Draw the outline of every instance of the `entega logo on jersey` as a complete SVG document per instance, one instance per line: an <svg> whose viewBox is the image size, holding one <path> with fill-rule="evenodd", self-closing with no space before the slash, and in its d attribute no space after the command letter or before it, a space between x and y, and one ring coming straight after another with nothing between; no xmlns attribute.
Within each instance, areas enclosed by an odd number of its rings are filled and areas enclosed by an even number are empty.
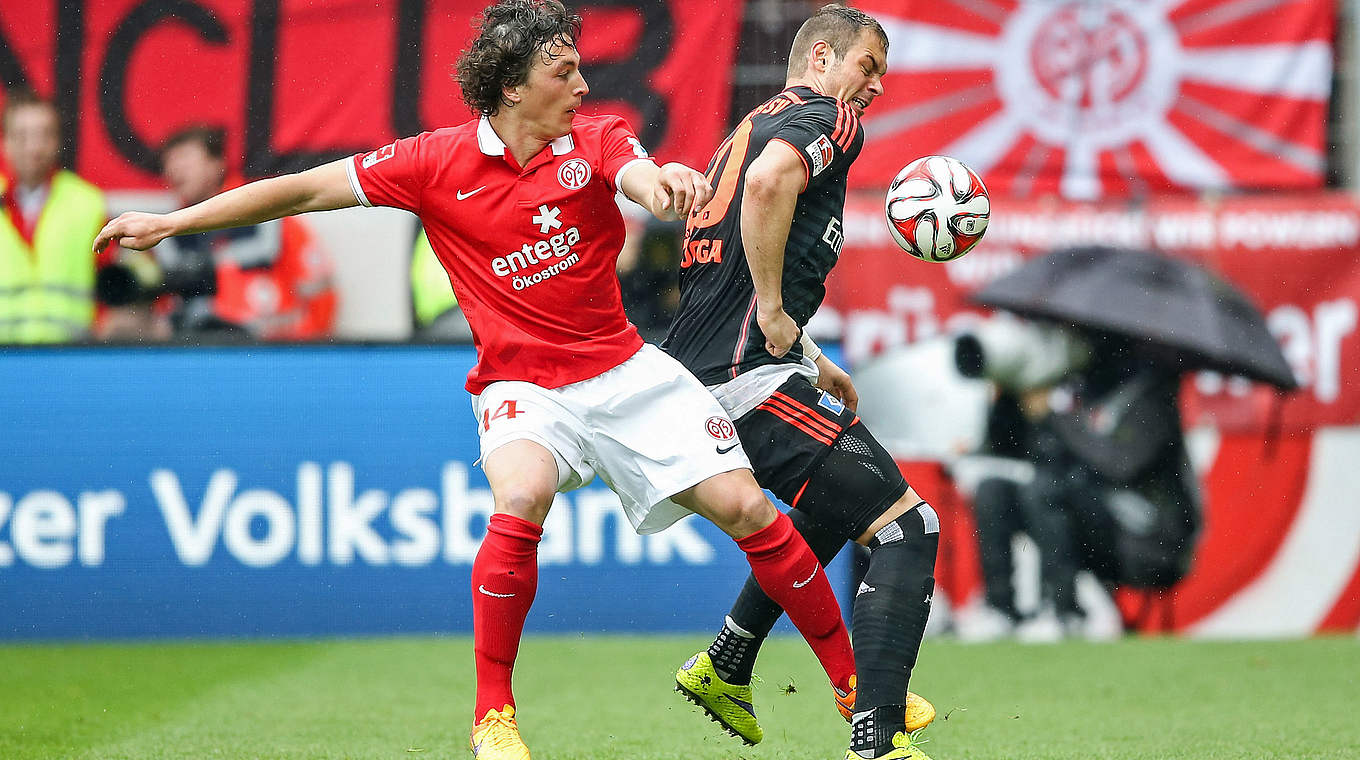
<svg viewBox="0 0 1360 760"><path fill-rule="evenodd" d="M562 232L532 243L525 243L520 249L492 260L492 272L502 278L553 258L564 259L532 274L513 277L512 284L515 290L523 290L561 272L580 261L579 255L572 252L572 247L581 240L578 228L574 226Z"/></svg>

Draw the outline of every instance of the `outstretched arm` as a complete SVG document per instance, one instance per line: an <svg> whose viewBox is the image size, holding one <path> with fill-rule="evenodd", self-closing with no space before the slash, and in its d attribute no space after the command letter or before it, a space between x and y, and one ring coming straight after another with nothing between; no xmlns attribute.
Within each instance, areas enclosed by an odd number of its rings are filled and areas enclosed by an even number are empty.
<svg viewBox="0 0 1360 760"><path fill-rule="evenodd" d="M785 248L798 197L804 187L806 175L802 160L792 147L781 141L771 141L747 169L742 201L740 226L743 246L751 273L757 301L757 321L766 338L766 349L775 357L785 356L798 338L800 328L784 310L782 298L782 281Z"/></svg>
<svg viewBox="0 0 1360 760"><path fill-rule="evenodd" d="M693 210L703 207L713 195L713 189L703 174L683 164L671 162L659 168L649 160L636 162L625 169L619 180L619 189L629 198L650 211L654 216L664 221L673 221L686 218Z"/></svg>
<svg viewBox="0 0 1360 760"><path fill-rule="evenodd" d="M112 242L133 250L147 250L167 237L227 228L246 226L303 212L338 209L359 205L348 179L346 165L348 158L326 164L301 172L253 182L222 193L192 206L167 214L127 212L106 224L94 241L94 250L99 251Z"/></svg>

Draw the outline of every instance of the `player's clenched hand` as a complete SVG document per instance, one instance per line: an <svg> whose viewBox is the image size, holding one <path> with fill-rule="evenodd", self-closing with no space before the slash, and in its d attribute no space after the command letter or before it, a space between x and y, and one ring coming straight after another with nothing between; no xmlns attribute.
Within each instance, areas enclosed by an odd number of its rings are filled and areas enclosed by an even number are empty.
<svg viewBox="0 0 1360 760"><path fill-rule="evenodd" d="M703 207L713 195L713 189L703 174L683 164L672 162L662 166L657 177L652 206L658 217L669 219L681 219L687 217L692 210Z"/></svg>
<svg viewBox="0 0 1360 760"><path fill-rule="evenodd" d="M824 355L817 357L816 362L819 372L815 386L831 394L840 400L852 411L857 411L858 396L850 375Z"/></svg>
<svg viewBox="0 0 1360 760"><path fill-rule="evenodd" d="M127 249L138 250L147 250L169 236L171 231L164 215L139 212L126 212L106 224L95 239L93 248L97 252L101 251L111 242L116 243Z"/></svg>
<svg viewBox="0 0 1360 760"><path fill-rule="evenodd" d="M766 350L775 357L782 357L789 352L792 346L799 338L800 330L795 321L784 310L780 309L772 312L758 309L757 318L758 325L766 337Z"/></svg>

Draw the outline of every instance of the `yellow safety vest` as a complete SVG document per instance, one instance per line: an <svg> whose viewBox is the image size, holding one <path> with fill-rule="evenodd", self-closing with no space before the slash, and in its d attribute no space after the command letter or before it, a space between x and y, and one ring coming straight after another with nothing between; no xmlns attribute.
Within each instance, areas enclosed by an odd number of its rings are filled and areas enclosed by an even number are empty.
<svg viewBox="0 0 1360 760"><path fill-rule="evenodd" d="M107 218L104 197L100 190L69 171L61 170L54 174L47 200L37 222L32 245L16 229L8 213L0 213L0 343L44 343L77 340L89 334L94 316L93 291L95 272L95 257L91 249L93 241ZM0 177L0 194L8 191L5 178Z"/></svg>
<svg viewBox="0 0 1360 760"><path fill-rule="evenodd" d="M429 244L425 231L422 229L416 241L412 257L411 276L412 299L417 328L427 326L447 310L457 305L458 301L453 292L448 275Z"/></svg>

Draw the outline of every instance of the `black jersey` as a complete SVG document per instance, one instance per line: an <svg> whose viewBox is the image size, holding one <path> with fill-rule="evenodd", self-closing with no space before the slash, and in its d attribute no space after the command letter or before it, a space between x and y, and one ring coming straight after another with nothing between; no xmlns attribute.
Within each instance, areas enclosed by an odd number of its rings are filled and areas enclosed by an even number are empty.
<svg viewBox="0 0 1360 760"><path fill-rule="evenodd" d="M719 147L708 167L707 178L716 190L713 199L688 219L681 264L679 309L662 347L709 385L720 384L761 365L801 362L799 343L783 358L774 358L764 349L765 337L757 323L755 290L741 241L741 210L746 169L771 141L782 141L794 149L805 164L807 182L797 201L785 251L782 291L784 310L800 327L806 324L825 298L825 280L840 254L847 171L864 143L859 121L849 104L798 85L787 89L753 110Z"/></svg>

